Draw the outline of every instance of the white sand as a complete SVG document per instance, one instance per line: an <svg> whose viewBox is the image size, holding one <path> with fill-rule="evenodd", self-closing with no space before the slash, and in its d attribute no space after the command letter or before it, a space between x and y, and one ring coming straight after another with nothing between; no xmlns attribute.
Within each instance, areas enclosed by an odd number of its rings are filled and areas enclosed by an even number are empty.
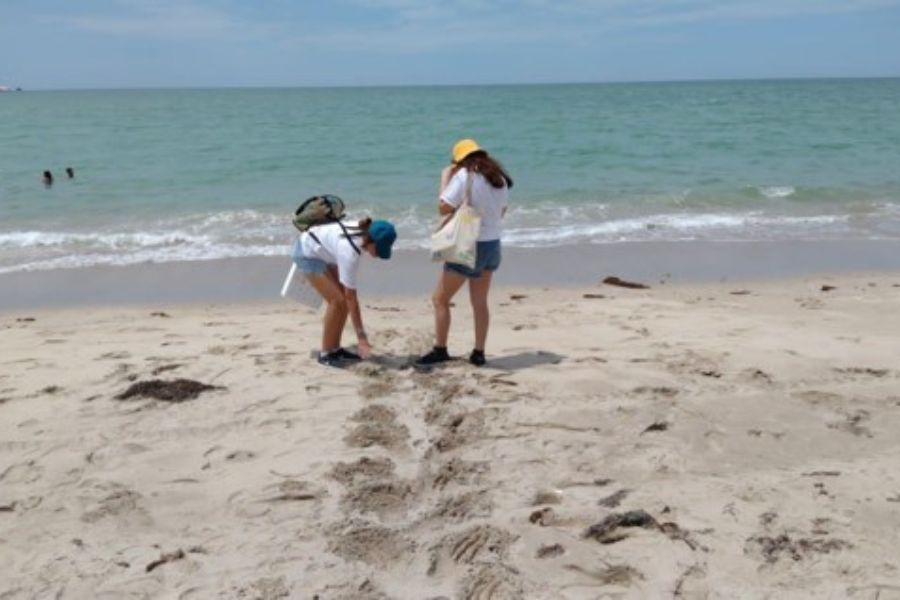
<svg viewBox="0 0 900 600"><path fill-rule="evenodd" d="M428 349L431 311L424 298L370 301L365 315L382 359L344 371L321 368L309 357L319 338L319 316L289 305L185 306L20 312L0 315L0 598L454 598L900 598L900 276L881 275L629 290L604 286L588 290L497 289L487 369L461 362L423 374L404 367L408 355ZM135 381L186 378L222 387L181 403L113 399ZM615 527L593 540L584 532L613 514L642 509L654 520L645 527ZM471 347L469 308L461 294L450 349L461 354Z"/></svg>

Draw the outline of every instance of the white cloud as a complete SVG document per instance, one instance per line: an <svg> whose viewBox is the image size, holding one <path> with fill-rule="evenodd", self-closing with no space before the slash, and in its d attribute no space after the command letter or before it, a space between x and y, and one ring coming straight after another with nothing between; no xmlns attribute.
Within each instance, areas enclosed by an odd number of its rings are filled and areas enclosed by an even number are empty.
<svg viewBox="0 0 900 600"><path fill-rule="evenodd" d="M218 40L238 41L256 39L274 32L274 25L244 20L224 11L195 3L172 0L121 0L117 3L125 10L122 16L97 15L49 16L43 20L58 23L82 31L117 36L142 37L201 41Z"/></svg>

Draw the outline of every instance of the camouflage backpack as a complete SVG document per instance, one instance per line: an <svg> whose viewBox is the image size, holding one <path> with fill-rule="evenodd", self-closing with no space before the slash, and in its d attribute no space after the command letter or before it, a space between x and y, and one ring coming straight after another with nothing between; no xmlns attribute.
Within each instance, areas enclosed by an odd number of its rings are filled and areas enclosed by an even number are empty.
<svg viewBox="0 0 900 600"><path fill-rule="evenodd" d="M301 232L305 232L314 226L334 222L338 222L346 215L345 205L342 199L334 195L325 194L308 198L296 209L292 221L294 226Z"/></svg>

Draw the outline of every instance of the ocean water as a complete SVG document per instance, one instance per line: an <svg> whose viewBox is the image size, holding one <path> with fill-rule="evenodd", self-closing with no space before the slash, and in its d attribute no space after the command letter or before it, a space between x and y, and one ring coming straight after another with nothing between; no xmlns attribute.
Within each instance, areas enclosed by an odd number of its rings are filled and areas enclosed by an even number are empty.
<svg viewBox="0 0 900 600"><path fill-rule="evenodd" d="M522 246L674 240L900 239L900 79L453 87L18 92L0 93L0 273L26 270L287 254L294 235L289 216L302 199L324 191L344 197L353 214L390 218L398 224L400 248L424 248L434 219L438 176L457 137L475 137L505 165L515 181L504 243ZM55 185L45 188L40 177L45 168L54 172ZM75 179L65 178L66 166L75 169Z"/></svg>

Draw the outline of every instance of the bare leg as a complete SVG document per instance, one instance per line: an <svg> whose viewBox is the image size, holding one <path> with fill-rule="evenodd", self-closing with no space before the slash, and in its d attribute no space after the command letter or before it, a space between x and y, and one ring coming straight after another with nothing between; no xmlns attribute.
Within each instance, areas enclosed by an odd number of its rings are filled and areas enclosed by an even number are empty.
<svg viewBox="0 0 900 600"><path fill-rule="evenodd" d="M343 298L345 298L346 289L339 281L338 271L336 265L328 265L327 275L339 289ZM343 312L338 325L338 347L340 345L342 334L345 329L346 324L349 314L349 308L345 301L343 304Z"/></svg>
<svg viewBox="0 0 900 600"><path fill-rule="evenodd" d="M485 271L477 278L469 280L470 299L473 310L475 334L475 350L484 351L490 322L490 315L488 303L488 298L492 277L492 272Z"/></svg>
<svg viewBox="0 0 900 600"><path fill-rule="evenodd" d="M328 352L339 348L344 325L347 318L347 306L343 291L339 284L327 273L321 274L308 274L307 278L310 283L322 296L327 304L325 313L322 340L322 352Z"/></svg>
<svg viewBox="0 0 900 600"><path fill-rule="evenodd" d="M444 270L433 293L432 300L435 312L435 347L446 347L448 339L451 320L450 302L465 282L466 278L458 273Z"/></svg>

